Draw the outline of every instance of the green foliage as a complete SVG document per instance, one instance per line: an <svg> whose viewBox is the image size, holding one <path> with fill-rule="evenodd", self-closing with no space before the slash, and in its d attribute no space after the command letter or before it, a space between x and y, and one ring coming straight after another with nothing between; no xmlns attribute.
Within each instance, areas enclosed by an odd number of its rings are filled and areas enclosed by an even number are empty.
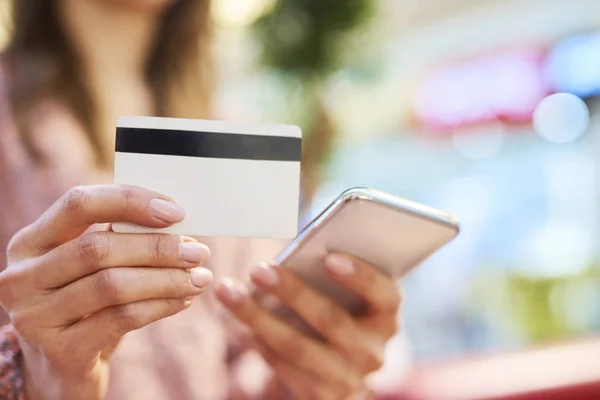
<svg viewBox="0 0 600 400"><path fill-rule="evenodd" d="M486 313L494 320L505 327L510 327L527 342L536 343L573 338L600 329L600 308L597 301L600 296L600 266L595 265L582 272L574 275L550 278L534 278L523 275L513 270L502 274L495 273L485 274L474 281L475 290L473 300L478 312Z"/></svg>
<svg viewBox="0 0 600 400"><path fill-rule="evenodd" d="M326 108L322 92L323 84L330 74L340 67L344 59L344 45L348 43L349 34L366 22L373 13L375 0L278 0L272 11L259 19L252 27L262 51L262 63L283 81L282 90L287 92L286 101L294 120L303 130L302 192L307 205L309 204L322 177L322 168L328 157L337 133Z"/></svg>
<svg viewBox="0 0 600 400"><path fill-rule="evenodd" d="M513 315L530 342L541 342L566 338L573 335L568 323L561 314L552 309L551 300L552 292L560 285L565 284L564 280L560 279L534 280L521 276L512 276L509 282L509 288L512 299Z"/></svg>
<svg viewBox="0 0 600 400"><path fill-rule="evenodd" d="M255 23L254 28L262 47L263 62L267 66L284 73L311 79L324 76L336 69L339 65L344 36L367 21L372 14L374 7L374 0L279 0L271 12L261 18Z"/></svg>

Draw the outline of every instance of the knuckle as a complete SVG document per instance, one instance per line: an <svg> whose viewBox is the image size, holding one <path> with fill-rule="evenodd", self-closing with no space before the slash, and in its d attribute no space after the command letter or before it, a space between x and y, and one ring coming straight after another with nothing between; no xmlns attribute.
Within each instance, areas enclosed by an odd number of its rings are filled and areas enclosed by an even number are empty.
<svg viewBox="0 0 600 400"><path fill-rule="evenodd" d="M144 213L149 201L144 199L143 191L137 187L131 186L121 186L121 201L120 205L121 209L119 211L125 216L130 218L133 215L137 215L144 210Z"/></svg>
<svg viewBox="0 0 600 400"><path fill-rule="evenodd" d="M10 240L7 246L6 251L7 260L11 260L13 258L17 257L20 253L24 246L25 239L26 233L26 227L15 234Z"/></svg>
<svg viewBox="0 0 600 400"><path fill-rule="evenodd" d="M124 210L128 212L129 211L133 208L135 204L134 200L135 194L135 190L133 187L129 186L124 188L123 198L123 202Z"/></svg>
<svg viewBox="0 0 600 400"><path fill-rule="evenodd" d="M102 261L108 257L110 252L110 239L106 232L94 232L83 235L80 239L78 245L78 252L82 259L88 260L94 262L98 262Z"/></svg>
<svg viewBox="0 0 600 400"><path fill-rule="evenodd" d="M79 213L84 210L87 204L89 197L89 189L84 186L76 186L68 191L64 196L62 202L62 210L67 213L71 214L75 214Z"/></svg>
<svg viewBox="0 0 600 400"><path fill-rule="evenodd" d="M22 298L23 298L22 291L23 284L26 284L30 277L19 267L15 268L11 268L0 272L0 306L8 309Z"/></svg>
<svg viewBox="0 0 600 400"><path fill-rule="evenodd" d="M117 272L110 269L105 269L96 273L92 281L93 291L96 297L104 301L109 304L118 304L121 296L118 284Z"/></svg>
<svg viewBox="0 0 600 400"><path fill-rule="evenodd" d="M378 349L376 350L367 352L364 358L363 365L366 372L370 373L379 370L383 366L384 358L384 349Z"/></svg>
<svg viewBox="0 0 600 400"><path fill-rule="evenodd" d="M165 304L166 306L167 314L171 314L176 312L179 311L185 307L185 300L183 299L164 299Z"/></svg>
<svg viewBox="0 0 600 400"><path fill-rule="evenodd" d="M168 275L169 289L174 293L180 292L182 287L185 287L190 281L189 273L190 272L175 268L170 268L167 270Z"/></svg>
<svg viewBox="0 0 600 400"><path fill-rule="evenodd" d="M11 238L7 246L6 250L6 254L7 260L9 260L17 255L20 242L20 238L21 232L19 232Z"/></svg>
<svg viewBox="0 0 600 400"><path fill-rule="evenodd" d="M31 243L36 234L36 223L33 223L19 230L9 241L6 248L6 252L7 260L9 263L15 260L20 260L27 257L29 255L43 249L38 249Z"/></svg>
<svg viewBox="0 0 600 400"><path fill-rule="evenodd" d="M155 235L150 235L148 239L148 251L151 257L156 260L162 260L167 259L170 254L174 254L179 243L179 239L177 237L170 235L159 234Z"/></svg>
<svg viewBox="0 0 600 400"><path fill-rule="evenodd" d="M316 327L319 332L333 336L338 330L349 331L346 329L348 321L343 312L337 307L333 305L329 304L321 309L321 311L317 313Z"/></svg>
<svg viewBox="0 0 600 400"><path fill-rule="evenodd" d="M139 327L140 323L140 318L137 312L136 307L134 303L130 303L122 305L113 307L109 309L110 314L110 318L113 324L117 336L120 336L126 333Z"/></svg>

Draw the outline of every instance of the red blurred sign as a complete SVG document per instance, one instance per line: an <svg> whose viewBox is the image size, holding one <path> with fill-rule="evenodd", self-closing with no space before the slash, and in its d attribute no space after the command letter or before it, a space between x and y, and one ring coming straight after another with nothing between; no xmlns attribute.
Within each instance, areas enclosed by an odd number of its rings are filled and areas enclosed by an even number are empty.
<svg viewBox="0 0 600 400"><path fill-rule="evenodd" d="M414 111L419 123L427 129L437 131L446 131L475 124L480 124L499 120L518 123L529 122L538 103L550 93L544 74L544 51L536 48L520 48L469 59L441 68L427 78L417 93L414 107Z"/></svg>

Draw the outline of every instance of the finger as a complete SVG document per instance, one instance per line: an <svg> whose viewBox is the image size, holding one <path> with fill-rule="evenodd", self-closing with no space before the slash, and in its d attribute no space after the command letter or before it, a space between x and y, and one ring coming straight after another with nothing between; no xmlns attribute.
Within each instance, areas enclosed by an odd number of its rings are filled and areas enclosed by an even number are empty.
<svg viewBox="0 0 600 400"><path fill-rule="evenodd" d="M331 254L326 257L325 266L328 271L335 280L361 297L368 303L368 314L383 313L396 313L400 304L401 299L400 292L393 280L378 272L375 268L360 260L339 254Z"/></svg>
<svg viewBox="0 0 600 400"><path fill-rule="evenodd" d="M274 351L279 357L309 372L315 376L321 376L334 383L343 384L348 377L356 377L357 375L341 357L324 344L302 334L290 325L276 317L270 312L258 304L254 299L249 296L246 288L227 279L216 286L215 291L218 298L238 319L251 328L257 339Z"/></svg>
<svg viewBox="0 0 600 400"><path fill-rule="evenodd" d="M30 276L21 268L10 268L0 271L0 319L2 316L2 308L8 310L13 308L15 304L19 302L19 300L23 298L23 287L27 285Z"/></svg>
<svg viewBox="0 0 600 400"><path fill-rule="evenodd" d="M168 197L144 189L127 186L111 185L102 186L85 186L73 188L54 204L35 222L18 233L11 247L11 256L19 258L19 256L37 256L57 246L78 236L95 223L128 222L140 225L157 228L164 228L182 220L185 212Z"/></svg>
<svg viewBox="0 0 600 400"><path fill-rule="evenodd" d="M97 312L107 307L137 302L145 300L171 298L182 298L200 295L212 280L213 276L211 272L204 268L196 268L188 270L173 268L111 268L92 274L48 295L48 300L44 303L52 306L60 303L61 307L47 310L46 315L51 315L53 327L68 325L86 316Z"/></svg>
<svg viewBox="0 0 600 400"><path fill-rule="evenodd" d="M156 321L173 315L189 307L193 301L189 299L153 299L106 308L84 319L65 329L61 334L65 359L80 360L93 360L108 345L118 340L128 332L136 330Z"/></svg>
<svg viewBox="0 0 600 400"><path fill-rule="evenodd" d="M111 267L131 267L135 266L193 268L207 261L210 257L210 249L205 245L180 236L161 234L122 234L111 232L91 232L83 235L41 256L33 268L32 275L36 280L36 286L41 289L52 289L62 287L83 277Z"/></svg>
<svg viewBox="0 0 600 400"><path fill-rule="evenodd" d="M331 344L344 349L353 349L362 342L357 325L349 314L326 296L305 284L296 274L289 270L272 266L266 263L261 263L253 267L250 274L253 282L269 294L273 295L297 314L306 323L314 330L321 335Z"/></svg>
<svg viewBox="0 0 600 400"><path fill-rule="evenodd" d="M350 360L360 367L361 371L372 371L378 369L382 363L383 355L383 343L371 336L366 335L355 319L328 297L305 284L293 271L272 266L266 263L261 263L251 268L251 277L258 286L275 296L285 305L297 314L300 318L329 343L337 348Z"/></svg>
<svg viewBox="0 0 600 400"><path fill-rule="evenodd" d="M310 374L303 370L279 359L275 353L267 346L259 341L256 341L254 346L257 349L272 368L278 380L292 392L294 398L302 400L322 399L326 400L335 399L346 399L350 393L344 394L340 393L336 393L335 387L322 382Z"/></svg>

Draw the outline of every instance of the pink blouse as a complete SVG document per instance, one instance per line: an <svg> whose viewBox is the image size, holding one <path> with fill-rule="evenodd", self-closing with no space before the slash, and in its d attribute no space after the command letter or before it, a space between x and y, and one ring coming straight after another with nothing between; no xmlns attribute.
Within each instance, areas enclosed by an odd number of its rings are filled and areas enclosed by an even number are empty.
<svg viewBox="0 0 600 400"><path fill-rule="evenodd" d="M241 388L244 392L259 393L269 374L269 370L256 353L240 351L232 362L232 351L235 347L237 327L225 318L222 307L216 302L212 293L206 293L196 300L192 307L176 315L126 335L113 358L109 398L130 400L199 399L215 400L239 397L234 394ZM23 147L15 128L0 79L0 222L0 266L6 265L5 251L8 241L20 228L33 221L69 188L78 185L113 181L111 171L99 171L92 164L92 149L77 121L60 105L50 101L39 105L32 117L34 143L49 161L42 166L36 165ZM278 241L204 238L197 238L211 247L213 256L208 264L217 278L223 276L247 280L247 267L256 262L271 259L286 243ZM0 324L8 322L5 313L0 308Z"/></svg>

